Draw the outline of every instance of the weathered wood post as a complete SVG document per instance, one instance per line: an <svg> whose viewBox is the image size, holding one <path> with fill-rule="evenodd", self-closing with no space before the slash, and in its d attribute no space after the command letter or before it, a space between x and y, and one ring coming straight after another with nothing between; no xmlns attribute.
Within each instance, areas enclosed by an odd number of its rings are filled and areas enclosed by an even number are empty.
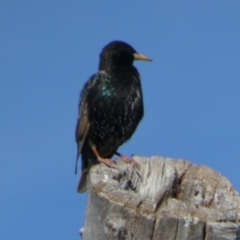
<svg viewBox="0 0 240 240"><path fill-rule="evenodd" d="M214 171L204 166L192 165L190 162L182 160L165 159L161 157L144 158L135 156L134 159L142 165L140 170L130 165L117 160L115 169L111 169L101 164L92 167L89 175L88 198L84 227L82 230L82 239L86 240L201 240L225 240L240 240L240 199L238 194L233 188L227 179Z"/></svg>

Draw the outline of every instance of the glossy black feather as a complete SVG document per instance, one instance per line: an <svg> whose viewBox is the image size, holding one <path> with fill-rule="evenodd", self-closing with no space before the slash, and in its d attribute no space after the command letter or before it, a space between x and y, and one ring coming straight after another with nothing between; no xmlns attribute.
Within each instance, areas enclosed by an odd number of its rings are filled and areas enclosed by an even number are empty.
<svg viewBox="0 0 240 240"><path fill-rule="evenodd" d="M79 108L79 116L76 129L76 141L78 145L78 155L81 154L82 160L82 167L83 173L88 171L89 165L99 163L91 149L92 144L96 147L101 157L106 158L111 158L117 150L125 141L129 140L136 129L143 116L143 101L141 85L139 74L136 68L132 65L134 60L133 54L137 52L131 46L123 42L115 41L106 46L103 50L100 56L99 72L91 77L85 84L81 93Z"/></svg>

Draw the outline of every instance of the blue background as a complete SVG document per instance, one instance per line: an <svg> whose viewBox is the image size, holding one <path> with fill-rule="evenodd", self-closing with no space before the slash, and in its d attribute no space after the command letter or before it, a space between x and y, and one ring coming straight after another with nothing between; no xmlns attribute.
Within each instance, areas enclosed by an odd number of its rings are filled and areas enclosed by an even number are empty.
<svg viewBox="0 0 240 240"><path fill-rule="evenodd" d="M83 224L86 200L86 195L77 195L76 188L79 176L74 176L74 168L76 153L74 134L77 116L79 93L85 81L97 71L100 51L111 40L123 40L130 44L139 52L153 58L153 63L139 62L134 63L141 74L145 106L145 116L133 138L119 150L128 156L132 153L149 157L155 155L189 160L193 163L209 166L229 179L236 190L240 191L239 174L240 146L240 66L240 1L156 1L150 3L146 1L32 1L0 1L0 165L0 239L51 240L79 239L78 230Z"/></svg>

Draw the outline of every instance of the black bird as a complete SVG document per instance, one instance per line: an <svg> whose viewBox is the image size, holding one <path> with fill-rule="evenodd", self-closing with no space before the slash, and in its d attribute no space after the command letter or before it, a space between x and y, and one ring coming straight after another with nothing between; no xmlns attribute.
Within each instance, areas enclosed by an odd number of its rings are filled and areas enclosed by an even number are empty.
<svg viewBox="0 0 240 240"><path fill-rule="evenodd" d="M82 174L78 186L78 193L86 192L86 180L87 174L91 165L96 164L100 162L104 163L110 167L112 166L112 161L111 157L115 154L122 157L117 151L118 147L131 138L139 123L143 116L143 101L141 85L139 73L133 65L134 60L152 61L147 57L137 53L135 49L127 43L120 41L113 41L104 47L100 55L99 69L98 73L94 74L85 84L82 90L80 98L78 119L76 129L76 140L78 147L77 161L80 154L82 158ZM128 158L123 156L123 160L130 162ZM75 171L77 170L77 163Z"/></svg>

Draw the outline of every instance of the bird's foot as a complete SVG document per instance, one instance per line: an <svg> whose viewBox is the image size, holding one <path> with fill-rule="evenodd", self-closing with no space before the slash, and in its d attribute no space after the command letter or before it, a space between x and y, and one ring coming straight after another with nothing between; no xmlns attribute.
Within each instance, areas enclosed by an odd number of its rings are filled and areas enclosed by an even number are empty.
<svg viewBox="0 0 240 240"><path fill-rule="evenodd" d="M141 167L139 163L135 160L132 158L130 158L120 153L116 152L115 154L120 157L121 157L122 160L127 163L133 163L138 169L139 171L141 168Z"/></svg>
<svg viewBox="0 0 240 240"><path fill-rule="evenodd" d="M93 146L92 149L93 152L97 158L97 159L100 163L104 163L106 165L111 168L114 168L114 166L112 165L114 161L112 159L108 158L102 158L99 154L95 146Z"/></svg>
<svg viewBox="0 0 240 240"><path fill-rule="evenodd" d="M103 158L99 156L97 159L100 163L104 163L106 165L111 168L115 168L114 167L112 164L115 162L111 159L109 158Z"/></svg>

